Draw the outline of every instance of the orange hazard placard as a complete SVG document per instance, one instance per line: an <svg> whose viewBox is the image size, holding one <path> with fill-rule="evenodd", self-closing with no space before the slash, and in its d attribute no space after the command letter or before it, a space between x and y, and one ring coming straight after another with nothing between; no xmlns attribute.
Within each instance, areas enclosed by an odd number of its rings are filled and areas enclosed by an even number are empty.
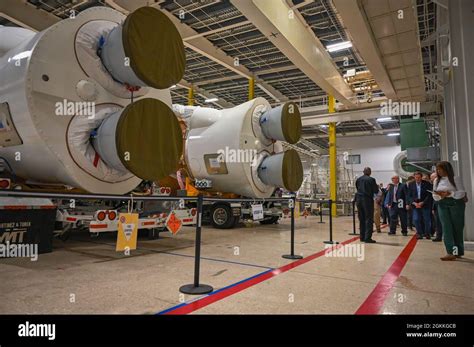
<svg viewBox="0 0 474 347"><path fill-rule="evenodd" d="M166 224L167 229L173 234L175 234L180 230L182 225L182 221L173 213L171 213L167 219Z"/></svg>

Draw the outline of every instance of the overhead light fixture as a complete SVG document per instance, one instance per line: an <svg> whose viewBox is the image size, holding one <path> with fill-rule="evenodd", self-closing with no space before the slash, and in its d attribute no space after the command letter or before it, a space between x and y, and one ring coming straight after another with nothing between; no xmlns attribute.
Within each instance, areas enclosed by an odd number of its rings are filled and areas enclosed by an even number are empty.
<svg viewBox="0 0 474 347"><path fill-rule="evenodd" d="M211 103L216 102L220 99L216 98L208 98L210 99L205 99L205 103Z"/></svg>
<svg viewBox="0 0 474 347"><path fill-rule="evenodd" d="M353 69L349 69L347 70L345 75L343 77L347 78L348 77L352 77L356 75L356 70L354 67Z"/></svg>
<svg viewBox="0 0 474 347"><path fill-rule="evenodd" d="M317 149L311 149L310 152L319 152L319 150Z"/></svg>
<svg viewBox="0 0 474 347"><path fill-rule="evenodd" d="M324 125L320 125L321 128L327 128L327 125L323 124Z"/></svg>
<svg viewBox="0 0 474 347"><path fill-rule="evenodd" d="M173 85L170 87L168 88L173 89L177 87L176 83L175 85Z"/></svg>
<svg viewBox="0 0 474 347"><path fill-rule="evenodd" d="M391 118L393 117L381 117L377 118L377 121L380 122L385 122L394 120Z"/></svg>
<svg viewBox="0 0 474 347"><path fill-rule="evenodd" d="M388 133L387 136L398 136L401 134L398 132L394 133Z"/></svg>
<svg viewBox="0 0 474 347"><path fill-rule="evenodd" d="M352 42L348 41L345 41L329 45L326 47L327 51L331 52L335 52L338 51L352 47Z"/></svg>

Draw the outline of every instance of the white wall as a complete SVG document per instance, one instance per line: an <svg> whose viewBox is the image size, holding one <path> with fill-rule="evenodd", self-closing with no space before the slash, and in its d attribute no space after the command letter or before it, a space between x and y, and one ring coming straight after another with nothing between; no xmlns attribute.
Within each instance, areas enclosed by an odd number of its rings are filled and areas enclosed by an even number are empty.
<svg viewBox="0 0 474 347"><path fill-rule="evenodd" d="M372 136L346 137L338 136L336 142L338 153L346 151L350 154L359 154L361 157L361 164L353 164L354 175L358 177L363 174L362 172L365 167L370 167L372 170L372 175L377 181L377 183L382 183L385 185L391 181L391 177L396 174L393 169L393 158L401 151L401 147L396 142L396 137L389 137L385 135L376 135Z"/></svg>

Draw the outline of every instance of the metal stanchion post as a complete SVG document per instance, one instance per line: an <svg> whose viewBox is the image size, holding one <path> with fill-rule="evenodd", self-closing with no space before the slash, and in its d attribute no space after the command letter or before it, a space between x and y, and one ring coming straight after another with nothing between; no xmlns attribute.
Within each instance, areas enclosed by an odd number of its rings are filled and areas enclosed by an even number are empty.
<svg viewBox="0 0 474 347"><path fill-rule="evenodd" d="M202 220L203 202L203 198L202 194L199 194L197 202L197 216L196 227L195 250L195 260L194 279L194 283L181 286L179 290L181 293L195 295L205 294L209 293L213 291L213 287L203 284L199 284L200 268L200 263L201 241L201 226Z"/></svg>
<svg viewBox="0 0 474 347"><path fill-rule="evenodd" d="M291 219L291 242L290 240L291 246L291 253L286 255L281 256L286 259L302 259L303 257L299 255L295 255L294 253L294 249L295 229L294 213L295 205L295 197L292 197L290 201L291 205L290 207Z"/></svg>
<svg viewBox="0 0 474 347"><path fill-rule="evenodd" d="M349 235L359 235L356 231L356 219L355 210L356 202L354 198L352 201L352 219L353 229L352 233L349 233Z"/></svg>
<svg viewBox="0 0 474 347"><path fill-rule="evenodd" d="M328 201L329 207L329 241L324 241L325 244L337 244L340 242L333 241L333 224L332 209L333 200L329 199Z"/></svg>
<svg viewBox="0 0 474 347"><path fill-rule="evenodd" d="M322 207L322 203L319 203L319 209L320 221L317 223L322 224L326 223L323 220Z"/></svg>

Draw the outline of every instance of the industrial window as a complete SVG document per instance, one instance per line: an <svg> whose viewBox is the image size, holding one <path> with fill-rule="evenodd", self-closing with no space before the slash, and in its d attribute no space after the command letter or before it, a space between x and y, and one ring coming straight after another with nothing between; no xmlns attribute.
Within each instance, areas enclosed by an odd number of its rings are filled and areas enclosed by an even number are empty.
<svg viewBox="0 0 474 347"><path fill-rule="evenodd" d="M360 164L361 162L361 158L359 154L355 154L357 155L348 155L346 163L349 164Z"/></svg>

